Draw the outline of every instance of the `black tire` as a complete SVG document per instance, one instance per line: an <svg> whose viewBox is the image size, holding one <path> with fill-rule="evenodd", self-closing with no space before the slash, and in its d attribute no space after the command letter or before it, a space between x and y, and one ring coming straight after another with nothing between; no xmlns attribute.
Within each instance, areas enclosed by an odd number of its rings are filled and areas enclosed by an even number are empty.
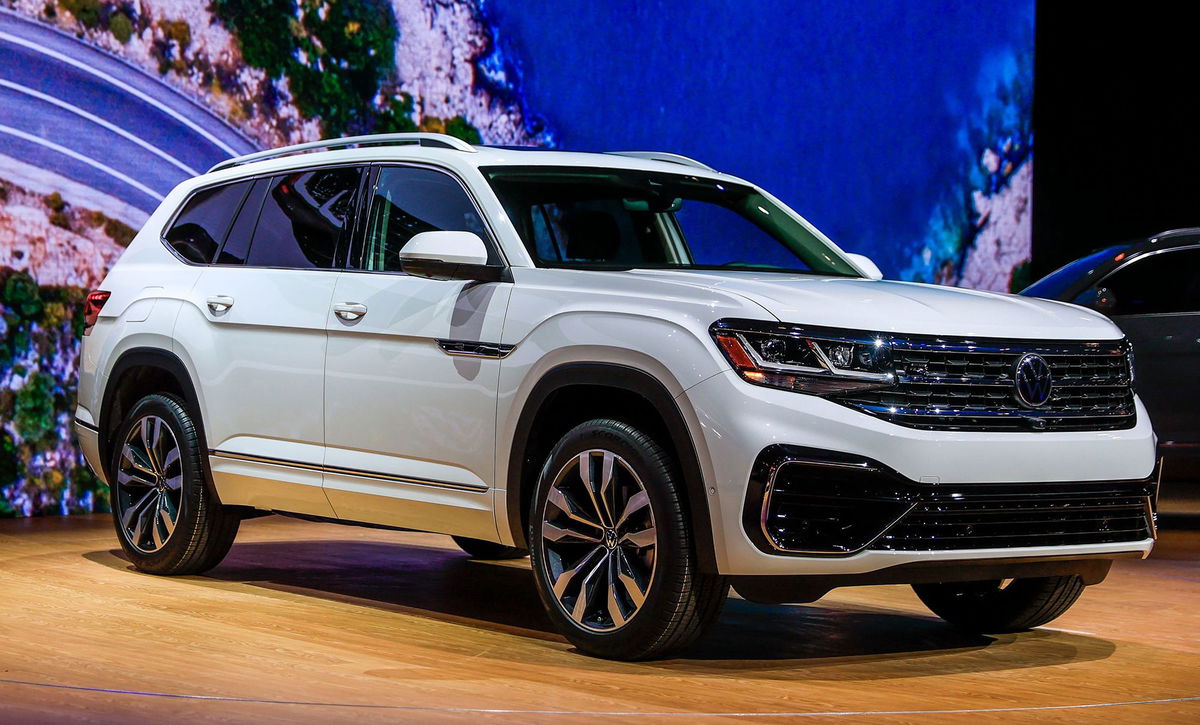
<svg viewBox="0 0 1200 725"><path fill-rule="evenodd" d="M114 436L111 487L113 520L122 549L134 567L143 572L160 575L184 575L204 572L217 565L227 554L237 533L241 518L238 513L220 505L206 485L204 453L201 448L196 423L180 400L166 394L152 394L134 404ZM125 455L127 442L142 453L142 462L146 460L145 451L150 448L141 433L162 424L168 430L179 452L174 456L161 442L157 447L165 461L151 462L150 469L164 468L162 473L153 475L146 467L138 468L133 464L133 454ZM167 528L172 507L177 516L172 529ZM156 513L141 519L158 500ZM160 430L158 441L167 441L166 430ZM133 506L143 500L150 500L139 509ZM164 510L166 517L160 525L160 512ZM146 525L153 526L147 539ZM134 471L132 476L123 471Z"/></svg>
<svg viewBox="0 0 1200 725"><path fill-rule="evenodd" d="M550 453L541 472L530 515L529 537L531 561L539 594L554 626L582 652L609 659L634 660L662 658L685 649L703 635L719 615L730 588L722 576L699 572L690 526L673 461L658 443L632 426L609 418L584 422L566 433ZM600 498L591 498L584 514L575 504L587 497L583 461ZM583 523L578 516L610 520L612 527ZM585 612L577 622L571 611L596 609L594 616ZM553 578L564 583L562 597L555 593ZM593 538L575 541L580 534L563 535L566 528ZM602 604L596 600L602 581L604 594ZM564 504L578 515L568 517ZM557 503L550 504L552 489Z"/></svg>
<svg viewBox="0 0 1200 725"><path fill-rule="evenodd" d="M1085 586L1078 575L1015 579L1003 586L1001 580L926 584L914 584L913 589L924 604L939 617L960 628L977 633L1006 633L1023 631L1043 625L1057 618L1069 609L1079 597Z"/></svg>
<svg viewBox="0 0 1200 725"><path fill-rule="evenodd" d="M505 560L522 558L528 555L528 551L518 547L511 547L488 541L457 536L451 536L455 543L473 559L486 560Z"/></svg>

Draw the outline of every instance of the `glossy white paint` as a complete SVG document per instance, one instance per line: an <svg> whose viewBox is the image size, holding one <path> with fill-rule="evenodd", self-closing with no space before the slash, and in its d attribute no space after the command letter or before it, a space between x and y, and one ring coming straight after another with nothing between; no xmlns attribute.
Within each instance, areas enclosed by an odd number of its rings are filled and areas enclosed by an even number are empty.
<svg viewBox="0 0 1200 725"><path fill-rule="evenodd" d="M918 430L894 425L825 399L746 384L732 371L726 371L690 388L680 400L694 410L697 426L693 432L703 459L710 462L717 493L709 498L711 512L724 536L724 550L716 553L727 573L783 573L801 566L821 572L850 572L845 563L853 560L862 572L888 565L897 552L869 552L833 563L828 557L814 557L798 563L760 552L747 538L740 523L750 471L759 450L778 442L871 457L913 480L935 480L941 483L1075 481L1135 479L1152 475L1155 459L1155 438L1144 408L1138 403L1138 424L1130 430L1095 432L1019 432L991 433ZM937 553L922 552L920 557L941 556Z"/></svg>
<svg viewBox="0 0 1200 725"><path fill-rule="evenodd" d="M883 278L882 272L872 259L864 255L851 253L845 255L863 275L866 278L872 280L879 280Z"/></svg>
<svg viewBox="0 0 1200 725"><path fill-rule="evenodd" d="M204 390L207 409L204 421L209 448L221 452L293 461L318 466L324 461L324 429L322 393L327 340L323 329L339 273L215 266L206 268L186 297L173 333L193 372L195 386ZM224 502L263 507L264 495L280 477L279 466L224 462L212 465L214 482ZM333 514L321 489L321 472L299 469L287 478L288 502L301 499L310 502L306 513Z"/></svg>
<svg viewBox="0 0 1200 725"><path fill-rule="evenodd" d="M328 334L328 355L324 385L326 467L371 472L470 489L453 491L434 485L388 481L342 474L325 476L326 495L339 516L437 531L457 531L437 522L458 512L458 518L473 531L482 525L487 532L474 534L492 539L496 531L491 519L490 496L481 496L495 481L495 393L500 360L449 356L437 344L438 339L498 342L512 285L441 281L394 273L346 272L339 277L333 298L340 304L353 303L366 308L362 317L349 321L328 313L321 324Z"/></svg>
<svg viewBox="0 0 1200 725"><path fill-rule="evenodd" d="M946 482L1115 479L1147 476L1154 464L1154 436L1143 408L1132 430L1088 433L963 433L923 431L897 426L820 398L748 385L732 373L707 332L714 320L733 317L870 331L1028 339L1119 339L1118 329L1098 314L1062 303L899 282L743 272L537 270L479 168L507 164L649 169L747 183L724 174L665 162L609 155L481 149L474 153L410 145L336 151L269 160L212 173L184 183L169 195L102 286L114 293L82 352L79 419L97 422L110 369L122 352L141 345L173 351L193 378L210 446L242 457L212 457L212 469L222 501L513 542L505 507L510 446L520 413L539 378L561 364L608 361L641 370L657 379L676 400L697 451L707 490L719 568L729 574L861 572L914 560L1149 550L1150 543L1064 548L1030 547L998 551L874 552L841 559L765 555L750 545L739 518L750 466L763 446L782 442L870 456L912 478L935 477ZM173 210L197 187L223 181L321 164L383 162L417 163L453 173L471 191L510 269L513 281L484 284L428 280L400 274L189 267L176 259L158 239ZM504 359L451 357L437 345L438 338L513 345ZM234 303L215 313L207 301L227 296ZM857 269L873 277L865 260L849 259ZM262 458L294 460L299 466L281 466ZM828 255L846 256L830 241Z"/></svg>
<svg viewBox="0 0 1200 725"><path fill-rule="evenodd" d="M470 232L450 231L436 231L416 234L406 243L399 256L401 260L426 261L436 261L468 265L484 265L487 261L487 249L479 236Z"/></svg>

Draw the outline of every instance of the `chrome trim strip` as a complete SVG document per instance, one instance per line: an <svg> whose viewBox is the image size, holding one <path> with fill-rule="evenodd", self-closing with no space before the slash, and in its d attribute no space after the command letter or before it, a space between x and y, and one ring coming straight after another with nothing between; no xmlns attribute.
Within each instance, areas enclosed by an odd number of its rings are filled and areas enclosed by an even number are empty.
<svg viewBox="0 0 1200 725"><path fill-rule="evenodd" d="M896 416L908 416L980 418L1005 419L1036 418L1061 418L1065 419L1082 418L1125 418L1135 415L1132 408L1125 412L1056 411L1043 409L999 410L980 410L941 408L907 408L903 407L861 403L851 401L850 405L871 413Z"/></svg>
<svg viewBox="0 0 1200 725"><path fill-rule="evenodd" d="M1045 356L1072 356L1079 355L1118 356L1124 353L1125 340L1101 341L1021 341L1017 340L986 344L978 344L966 339L960 342L934 341L923 341L897 335L889 338L893 349L918 351L930 353L943 352L957 354L1008 354L1035 353Z"/></svg>
<svg viewBox="0 0 1200 725"><path fill-rule="evenodd" d="M869 472L879 472L879 468L866 461L852 462L822 460L816 458L798 457L791 457L779 465L780 468L790 463L803 464L812 466L858 470Z"/></svg>
<svg viewBox="0 0 1200 725"><path fill-rule="evenodd" d="M208 452L210 456L231 460L302 469L320 472L360 477L386 481L480 493L486 492L490 489L485 485L476 485L416 478L350 468L323 465L270 457L242 454L210 449Z"/></svg>
<svg viewBox="0 0 1200 725"><path fill-rule="evenodd" d="M914 375L902 374L897 376L897 382L903 384L926 385L956 385L967 386L1012 388L1013 380L1009 377L960 377L929 375ZM1065 378L1066 382L1061 382L1057 376L1054 380L1054 388L1103 388L1126 389L1130 384L1128 378L1121 378L1113 382L1098 383L1081 381L1077 378Z"/></svg>
<svg viewBox="0 0 1200 725"><path fill-rule="evenodd" d="M945 337L908 333L872 332L861 330L834 330L794 324L751 320L719 320L709 328L715 332L765 334L779 336L864 344L874 344L878 339L894 349L930 352L998 354L1032 352L1044 355L1122 355L1128 346L1127 339L1103 340L1033 340L989 338Z"/></svg>
<svg viewBox="0 0 1200 725"><path fill-rule="evenodd" d="M502 359L511 353L515 345L474 341L446 339L437 339L436 341L440 348L447 354L453 356L498 359Z"/></svg>

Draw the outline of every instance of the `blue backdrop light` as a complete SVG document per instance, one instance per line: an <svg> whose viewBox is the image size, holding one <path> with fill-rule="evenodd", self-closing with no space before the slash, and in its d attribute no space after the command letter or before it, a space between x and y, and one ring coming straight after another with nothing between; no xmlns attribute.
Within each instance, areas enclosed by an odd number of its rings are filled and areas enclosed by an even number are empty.
<svg viewBox="0 0 1200 725"><path fill-rule="evenodd" d="M527 108L543 118L561 147L585 149L636 148L674 150L760 183L802 213L846 248L874 256L889 276L928 277L934 267L917 263L932 234L931 217L940 204L958 200L982 182L971 178L986 144L1003 145L1004 138L970 138L973 126L987 136L986 116L1007 115L1007 127L1029 127L1031 77L1033 41L1033 0L957 3L938 0L776 3L733 3L721 0L545 3L534 0L493 0L484 7L496 27L502 57L518 71ZM1005 98L1003 89L1022 83L1023 97ZM993 136L1013 133L997 125Z"/></svg>

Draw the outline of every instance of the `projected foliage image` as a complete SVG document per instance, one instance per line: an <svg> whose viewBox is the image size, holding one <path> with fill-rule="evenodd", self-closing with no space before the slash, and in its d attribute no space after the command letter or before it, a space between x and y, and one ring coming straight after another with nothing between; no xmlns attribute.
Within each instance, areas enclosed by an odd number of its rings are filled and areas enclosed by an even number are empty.
<svg viewBox="0 0 1200 725"><path fill-rule="evenodd" d="M802 213L847 250L871 255L890 277L1005 291L1022 286L1030 252L1030 201L1034 140L1032 126L1033 0L944 4L933 0L758 4L748 13L745 6L716 0L657 4L466 0L6 0L0 19L0 517L106 511L107 491L85 466L72 435L83 302L174 185L236 154L339 135L415 131L445 132L472 143L595 150L645 148L680 152L760 184Z"/></svg>

